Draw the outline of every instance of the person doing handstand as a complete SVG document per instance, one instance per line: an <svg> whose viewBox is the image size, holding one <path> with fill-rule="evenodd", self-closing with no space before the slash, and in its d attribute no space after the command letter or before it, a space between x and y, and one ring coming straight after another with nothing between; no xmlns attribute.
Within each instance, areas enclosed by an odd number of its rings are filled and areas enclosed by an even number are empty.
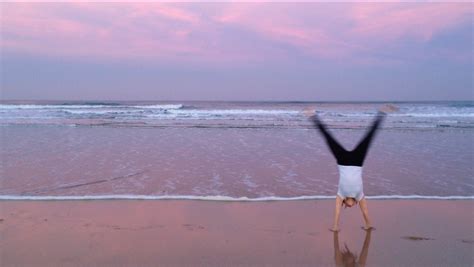
<svg viewBox="0 0 474 267"><path fill-rule="evenodd" d="M338 189L336 197L334 224L330 230L335 232L339 231L339 222L340 212L342 205L349 208L359 203L360 207L365 223L364 230L368 230L373 229L369 217L367 203L363 192L362 167L370 145L381 123L385 117L387 112L395 111L398 108L388 105L380 109L376 117L365 136L353 150L349 151L343 148L328 131L326 127L316 113L314 108L306 109L305 113L319 130L325 139L333 155L337 161L339 172L339 180Z"/></svg>

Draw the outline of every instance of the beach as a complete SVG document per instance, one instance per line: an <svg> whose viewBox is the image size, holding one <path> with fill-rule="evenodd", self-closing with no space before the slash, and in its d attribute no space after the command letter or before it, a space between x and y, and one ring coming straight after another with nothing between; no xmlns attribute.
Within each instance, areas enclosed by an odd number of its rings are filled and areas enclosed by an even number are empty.
<svg viewBox="0 0 474 267"><path fill-rule="evenodd" d="M197 102L169 103L151 102L86 103L30 102L0 104L0 241L0 266L341 266L356 262L370 266L473 266L473 153L474 105L465 102L399 103L400 111L387 116L368 153L363 171L364 191L369 203L369 212L376 230L367 235L361 228L363 222L359 208L343 209L340 227L342 231L336 236L327 229L333 224L334 200L338 183L337 165L323 138L301 111L315 103L231 102ZM316 103L322 120L345 148L350 149L357 145L375 116L379 103Z"/></svg>
<svg viewBox="0 0 474 267"><path fill-rule="evenodd" d="M474 267L474 175L473 4L442 1L405 3L322 2L294 3L185 2L152 1L148 3L84 3L80 0L57 3L19 3L0 1L0 238L0 267L109 266L117 267L176 266L323 266L416 266Z"/></svg>
<svg viewBox="0 0 474 267"><path fill-rule="evenodd" d="M334 200L246 202L168 200L93 200L89 201L0 201L1 266L336 266L334 242L336 237L328 229L332 222ZM361 229L362 219L358 207L342 210L341 231L337 237L341 251L348 250L359 260L364 242L368 243L366 261L366 266L472 266L474 262L473 256L474 241L472 200L370 200L369 207L375 229L367 238L366 232Z"/></svg>

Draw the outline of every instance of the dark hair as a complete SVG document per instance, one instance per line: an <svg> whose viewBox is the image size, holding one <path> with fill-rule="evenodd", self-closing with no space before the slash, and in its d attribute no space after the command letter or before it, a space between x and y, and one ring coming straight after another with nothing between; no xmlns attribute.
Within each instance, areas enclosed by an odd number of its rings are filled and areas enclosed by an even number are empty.
<svg viewBox="0 0 474 267"><path fill-rule="evenodd" d="M346 208L347 207L346 200L347 199L353 199L356 205L358 203L357 199L353 197L346 197L348 198L344 198L342 202L342 205L346 205L344 207Z"/></svg>

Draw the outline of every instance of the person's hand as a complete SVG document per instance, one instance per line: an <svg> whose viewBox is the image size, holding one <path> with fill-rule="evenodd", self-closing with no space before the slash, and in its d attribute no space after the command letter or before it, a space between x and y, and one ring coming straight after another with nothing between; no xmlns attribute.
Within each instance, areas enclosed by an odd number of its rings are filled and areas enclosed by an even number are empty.
<svg viewBox="0 0 474 267"><path fill-rule="evenodd" d="M316 109L314 106L309 106L311 107L308 107L303 110L303 114L308 117L310 117L314 115L315 115Z"/></svg>
<svg viewBox="0 0 474 267"><path fill-rule="evenodd" d="M398 111L400 109L396 106L391 104L387 104L383 105L380 109L379 107L379 111L386 113L390 113Z"/></svg>

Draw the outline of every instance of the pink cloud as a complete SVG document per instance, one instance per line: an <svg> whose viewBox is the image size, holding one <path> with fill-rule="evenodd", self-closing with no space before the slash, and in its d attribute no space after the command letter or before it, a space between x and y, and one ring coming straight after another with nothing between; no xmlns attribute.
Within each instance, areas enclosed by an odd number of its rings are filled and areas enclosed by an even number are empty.
<svg viewBox="0 0 474 267"><path fill-rule="evenodd" d="M304 6L283 4L279 3L277 8L271 9L272 5L259 3L243 4L232 4L221 14L213 19L219 23L237 25L246 29L254 32L271 41L292 46L308 56L312 56L326 58L341 58L351 53L356 46L347 42L336 33L333 28L318 23L326 18L324 16L312 21L306 21L300 18L290 15L287 11L287 7L294 10L304 9ZM312 3L308 10L316 10L320 5Z"/></svg>
<svg viewBox="0 0 474 267"><path fill-rule="evenodd" d="M380 4L366 3L353 5L353 18L355 26L350 32L355 36L368 38L373 37L381 38L385 41L391 41L406 37L411 37L416 38L422 41L430 41L435 35L460 23L471 20L473 13L473 5L470 3L416 3L409 4L389 3Z"/></svg>
<svg viewBox="0 0 474 267"><path fill-rule="evenodd" d="M165 7L160 4L146 5L118 5L111 9L106 6L95 4L88 5L81 3L77 5L68 4L60 6L73 9L77 12L85 11L98 17L102 22L98 24L83 20L63 17L56 5L39 4L25 5L3 5L6 16L2 16L2 36L5 36L2 48L21 52L21 51L38 54L102 57L127 58L134 58L138 57L147 58L165 57L168 55L188 53L199 53L198 49L187 43L185 39L189 34L190 30L186 28L171 27L162 19L191 23L198 23L198 18L176 8ZM154 31L160 32L160 40L153 35Z"/></svg>
<svg viewBox="0 0 474 267"><path fill-rule="evenodd" d="M224 13L216 18L217 22L237 24L259 33L267 38L299 47L303 51L320 57L339 58L349 57L360 52L371 50L385 44L411 38L425 42L431 40L434 36L459 24L469 22L473 14L473 5L469 3L460 3L456 4L446 3L356 3L336 6L336 13L324 14L314 12L313 21L303 21L297 17L290 16L288 12L274 12L269 6L248 4L244 5L235 4L230 6ZM345 27L329 26L323 21L332 18L337 18L337 23L344 24ZM315 10L324 8L324 6L313 3L305 8Z"/></svg>
<svg viewBox="0 0 474 267"><path fill-rule="evenodd" d="M363 58L359 55L408 39L427 43L435 36L463 23L470 23L473 13L473 6L469 3L454 4L448 3L423 3L405 4L393 3L371 4L337 4L333 5L317 3L301 4L266 3L248 3L204 4L195 5L168 3L125 3L119 4L99 3L36 4L2 3L1 29L3 50L53 56L125 59L185 61L194 62L246 62L279 59L292 56L291 51L296 51L309 57L358 62L376 62L380 59ZM249 34L239 40L238 36L230 41L227 32L234 32L234 28Z"/></svg>
<svg viewBox="0 0 474 267"><path fill-rule="evenodd" d="M148 15L163 17L168 19L181 21L189 23L197 23L200 21L199 16L183 9L177 8L165 3L129 3L125 4L128 8L132 10L132 16L138 18Z"/></svg>

